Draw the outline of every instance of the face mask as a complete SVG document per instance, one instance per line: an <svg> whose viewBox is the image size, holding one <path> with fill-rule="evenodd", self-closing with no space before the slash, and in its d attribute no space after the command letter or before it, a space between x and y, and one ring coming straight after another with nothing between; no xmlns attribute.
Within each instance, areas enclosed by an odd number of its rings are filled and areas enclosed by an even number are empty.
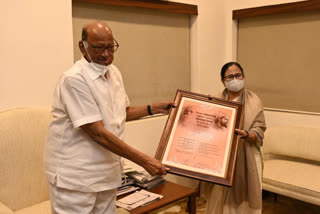
<svg viewBox="0 0 320 214"><path fill-rule="evenodd" d="M83 42L84 48L90 60L90 63L89 64L91 68L102 73L104 73L109 69L110 65L103 65L93 62L87 50L88 45L84 40Z"/></svg>
<svg viewBox="0 0 320 214"><path fill-rule="evenodd" d="M89 64L89 65L92 69L100 72L104 74L105 74L105 72L109 69L110 65L106 65L108 66L104 65L98 64L91 61Z"/></svg>
<svg viewBox="0 0 320 214"><path fill-rule="evenodd" d="M244 82L243 78L242 80L237 79L233 79L232 81L227 82L225 81L226 88L230 90L230 91L237 92L241 90L244 86Z"/></svg>

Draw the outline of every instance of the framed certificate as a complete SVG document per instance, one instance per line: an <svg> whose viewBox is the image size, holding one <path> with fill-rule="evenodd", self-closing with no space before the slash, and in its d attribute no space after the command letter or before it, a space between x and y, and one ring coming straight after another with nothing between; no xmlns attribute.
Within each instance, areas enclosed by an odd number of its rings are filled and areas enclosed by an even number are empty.
<svg viewBox="0 0 320 214"><path fill-rule="evenodd" d="M155 157L170 169L169 173L180 175L220 184L228 186L232 186L233 177L239 137L235 133L235 129L242 127L242 117L243 109L242 104L235 102L228 101L213 97L209 98L208 96L181 90L178 90L175 98L176 108L172 108L169 114Z"/></svg>

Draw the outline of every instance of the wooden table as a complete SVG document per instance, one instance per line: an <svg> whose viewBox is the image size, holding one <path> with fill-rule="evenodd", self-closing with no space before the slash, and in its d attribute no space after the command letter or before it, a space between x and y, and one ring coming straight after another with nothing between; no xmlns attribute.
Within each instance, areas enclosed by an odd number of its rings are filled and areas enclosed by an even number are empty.
<svg viewBox="0 0 320 214"><path fill-rule="evenodd" d="M132 214L140 214L147 213L179 200L188 197L188 206L187 206L189 214L196 214L196 200L197 190L179 185L168 181L167 182L163 184L148 191L158 194L163 195L163 198L159 200L145 206L139 207L129 211Z"/></svg>

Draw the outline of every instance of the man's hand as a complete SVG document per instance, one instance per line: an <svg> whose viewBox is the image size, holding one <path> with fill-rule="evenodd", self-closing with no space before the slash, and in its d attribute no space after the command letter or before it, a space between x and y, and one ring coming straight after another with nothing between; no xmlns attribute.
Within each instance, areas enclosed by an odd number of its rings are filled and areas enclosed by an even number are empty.
<svg viewBox="0 0 320 214"><path fill-rule="evenodd" d="M161 113L164 114L168 114L171 107L176 107L176 106L173 101L166 101L168 102L163 102L155 103L151 105L151 110L153 114Z"/></svg>
<svg viewBox="0 0 320 214"><path fill-rule="evenodd" d="M145 162L142 166L149 174L154 175L166 175L169 170L169 168L165 167L161 162L155 159L150 157L150 159Z"/></svg>

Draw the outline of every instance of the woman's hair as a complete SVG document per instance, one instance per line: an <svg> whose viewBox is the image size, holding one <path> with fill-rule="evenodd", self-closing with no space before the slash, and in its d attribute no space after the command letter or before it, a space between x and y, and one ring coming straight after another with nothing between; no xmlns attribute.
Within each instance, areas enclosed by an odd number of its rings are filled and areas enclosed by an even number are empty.
<svg viewBox="0 0 320 214"><path fill-rule="evenodd" d="M244 74L243 69L239 63L235 62L229 62L224 65L223 66L221 70L221 79L223 80L225 76L225 74L229 67L233 66L234 65L238 67L241 71L243 76L244 76Z"/></svg>

